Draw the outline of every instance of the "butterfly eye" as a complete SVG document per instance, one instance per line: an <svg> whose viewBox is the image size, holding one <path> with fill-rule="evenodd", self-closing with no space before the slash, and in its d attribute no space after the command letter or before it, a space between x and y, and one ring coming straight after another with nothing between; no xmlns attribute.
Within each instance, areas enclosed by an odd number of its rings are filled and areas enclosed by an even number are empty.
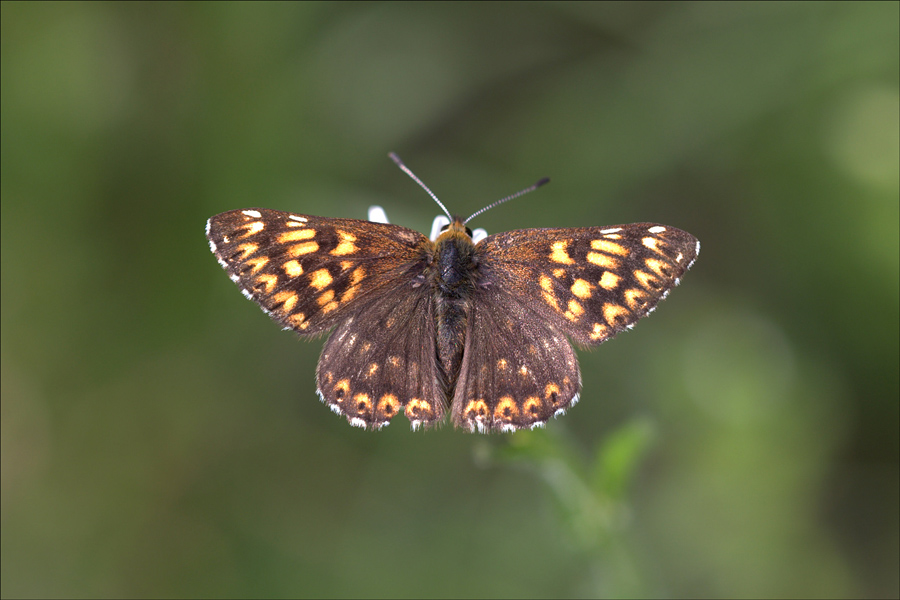
<svg viewBox="0 0 900 600"><path fill-rule="evenodd" d="M450 225L449 223L444 225L440 228L440 232L442 233L448 230Z"/></svg>
<svg viewBox="0 0 900 600"><path fill-rule="evenodd" d="M466 230L467 235L471 238L473 237L473 232L470 228L466 227L465 232Z"/></svg>

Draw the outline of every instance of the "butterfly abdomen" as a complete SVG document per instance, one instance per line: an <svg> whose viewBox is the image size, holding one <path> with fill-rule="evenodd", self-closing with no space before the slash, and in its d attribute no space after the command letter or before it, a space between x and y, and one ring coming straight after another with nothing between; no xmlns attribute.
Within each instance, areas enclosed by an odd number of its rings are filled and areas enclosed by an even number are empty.
<svg viewBox="0 0 900 600"><path fill-rule="evenodd" d="M435 323L438 356L444 378L444 388L448 397L452 396L453 388L457 379L465 345L465 339L470 311L471 297L477 283L478 271L475 256L475 247L462 222L457 218L435 243L433 265L430 276L435 302Z"/></svg>

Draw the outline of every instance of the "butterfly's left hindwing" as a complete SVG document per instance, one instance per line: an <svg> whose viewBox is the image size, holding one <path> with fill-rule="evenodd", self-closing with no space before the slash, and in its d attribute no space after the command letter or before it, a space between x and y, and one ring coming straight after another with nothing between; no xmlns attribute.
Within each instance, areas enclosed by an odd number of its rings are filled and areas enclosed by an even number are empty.
<svg viewBox="0 0 900 600"><path fill-rule="evenodd" d="M434 300L429 288L414 280L401 282L395 289L369 297L358 310L339 325L326 342L317 369L317 388L324 402L334 411L345 415L352 425L380 429L399 413L405 414L414 429L441 422L445 414L443 380L437 360L434 307Z"/></svg>

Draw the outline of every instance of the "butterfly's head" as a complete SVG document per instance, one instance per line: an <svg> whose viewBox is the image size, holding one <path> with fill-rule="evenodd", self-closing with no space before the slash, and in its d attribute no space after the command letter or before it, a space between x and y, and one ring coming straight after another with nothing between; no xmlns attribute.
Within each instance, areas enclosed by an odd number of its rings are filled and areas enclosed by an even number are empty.
<svg viewBox="0 0 900 600"><path fill-rule="evenodd" d="M443 215L439 215L434 219L429 239L436 242L441 235L452 230L467 235L475 245L487 236L486 230L479 228L473 230L467 227L464 220L455 215L452 220Z"/></svg>
<svg viewBox="0 0 900 600"><path fill-rule="evenodd" d="M445 217L437 217L435 220L436 224L441 218L441 225L435 240L436 241L452 238L456 238L465 240L472 241L474 237L474 232L470 228L466 226L462 218L458 216L454 216L449 222Z"/></svg>

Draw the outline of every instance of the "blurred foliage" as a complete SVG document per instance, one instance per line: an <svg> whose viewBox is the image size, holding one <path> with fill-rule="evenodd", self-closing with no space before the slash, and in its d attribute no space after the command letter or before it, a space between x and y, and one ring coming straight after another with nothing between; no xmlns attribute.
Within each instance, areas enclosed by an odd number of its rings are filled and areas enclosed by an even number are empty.
<svg viewBox="0 0 900 600"><path fill-rule="evenodd" d="M2 339L2 597L128 596L547 596L898 597L900 412L900 7L897 3L3 3L1 24ZM385 156L396 150L453 211L467 214L546 175L553 184L477 219L487 230L654 221L685 228L704 243L698 263L659 311L629 334L581 357L584 388L580 405L542 431L482 437L445 429L412 434L402 421L377 434L353 429L318 403L312 385L320 343L298 343L242 298L208 252L202 224L217 211L258 206L329 216L363 218L368 204L382 204L394 222L426 231L436 208Z"/></svg>

